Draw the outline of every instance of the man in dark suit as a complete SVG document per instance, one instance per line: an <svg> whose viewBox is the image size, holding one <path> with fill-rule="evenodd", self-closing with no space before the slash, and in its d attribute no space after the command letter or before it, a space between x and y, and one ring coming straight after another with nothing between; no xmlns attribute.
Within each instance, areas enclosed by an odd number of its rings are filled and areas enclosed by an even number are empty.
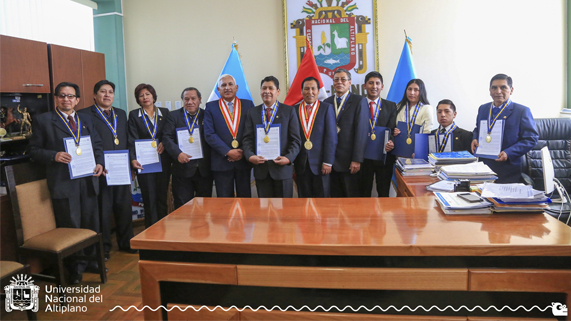
<svg viewBox="0 0 571 321"><path fill-rule="evenodd" d="M435 138L436 152L445 152L445 144L452 143L452 151L471 151L472 132L467 131L457 126L454 121L457 114L455 105L450 99L444 99L439 102L437 106L437 111L438 121L440 125L437 129L431 131L431 134L440 135L437 141ZM451 136L446 140L446 134L450 132Z"/></svg>
<svg viewBox="0 0 571 321"><path fill-rule="evenodd" d="M254 165L254 176L256 180L257 191L259 197L274 197L289 198L293 197L293 177L292 162L299 153L301 141L300 136L299 121L293 107L277 102L280 91L279 82L274 76L268 76L261 81L261 93L263 104L253 108L248 112L243 143L245 158ZM272 160L268 160L257 154L256 144L261 137L257 134L257 125L269 128L263 143L269 143L267 134L272 130L272 125L280 125L280 156Z"/></svg>
<svg viewBox="0 0 571 321"><path fill-rule="evenodd" d="M247 113L254 105L252 101L245 99L239 99L235 96L239 88L233 76L225 74L220 77L218 83L218 89L221 99L207 103L204 114L204 134L206 141L211 147L211 168L215 183L217 197L239 197L251 197L250 178L251 166L244 157L242 139L243 141L244 127Z"/></svg>
<svg viewBox="0 0 571 321"><path fill-rule="evenodd" d="M324 102L334 105L337 122L337 129L338 141L335 158L331 174L331 197L361 197L361 177L360 168L363 161L370 117L366 99L359 95L350 93L351 83L351 76L348 70L340 68L334 72L333 79L335 90L335 94L327 98Z"/></svg>
<svg viewBox="0 0 571 321"><path fill-rule="evenodd" d="M337 143L335 113L332 105L318 101L318 97L320 85L319 81L313 77L307 77L302 83L302 90L303 102L295 106L294 108L300 121L300 132L303 144L297 157L294 162L299 197L330 197L330 178L331 169L335 159L335 151Z"/></svg>
<svg viewBox="0 0 571 321"><path fill-rule="evenodd" d="M98 198L99 212L99 217L103 239L105 257L108 259L111 255L109 253L112 247L111 238L111 220L113 215L115 220L115 230L119 249L128 253L137 253L137 251L130 248L130 240L133 236L132 219L132 197L130 185L124 185L108 186L106 178L100 175L99 184L100 189ZM94 103L91 107L80 110L79 113L87 115L91 117L96 130L101 138L102 142L103 151L123 150L127 150L127 119L126 112L121 109L113 107L115 84L107 80L102 80L94 85Z"/></svg>
<svg viewBox="0 0 571 321"><path fill-rule="evenodd" d="M90 117L84 114L76 113L74 109L80 101L80 93L78 85L68 82L62 82L55 87L56 110L39 115L33 125L33 134L29 144L29 151L34 161L45 164L47 183L52 201L57 228L87 228L99 233L99 220L97 196L99 192L99 177L103 171L103 152L100 138ZM93 176L71 179L68 165L73 158L67 151L64 145L64 138L77 137L90 135L96 165ZM86 268L87 262L83 260L74 260L67 265L70 272L70 283L75 284L81 282L83 272ZM83 251L85 255L95 256L95 247L90 247ZM93 270L97 268L96 263L88 268ZM80 157L80 151L73 151Z"/></svg>
<svg viewBox="0 0 571 321"><path fill-rule="evenodd" d="M212 183L213 181L210 170L210 149L204 138L204 128L203 124L204 116L204 111L200 110L201 94L195 87L188 87L183 90L181 98L185 107L169 113L164 129L163 140L163 144L166 150L174 160L172 168L172 191L175 209L183 205L195 197L212 197ZM178 134L176 134L180 130L193 134L189 138L190 144L201 144L202 154L202 158L193 159L199 155L190 155L182 151L179 146ZM193 137L200 137L200 142L196 139Z"/></svg>
<svg viewBox="0 0 571 321"><path fill-rule="evenodd" d="M493 102L484 104L479 107L476 126L473 132L473 139L471 148L473 153L475 149L481 142L477 141L480 130L487 130L487 128L480 128L482 120L487 121L487 124L493 124L493 119L504 120L503 135L501 150L496 159L490 159L482 158L483 162L491 168L498 176L496 183L517 183L522 180L521 175L522 171L521 164L521 158L535 146L539 137L532 114L529 108L511 101L510 97L513 92L512 78L504 74L497 74L491 80L489 89Z"/></svg>
<svg viewBox="0 0 571 321"><path fill-rule="evenodd" d="M376 177L377 192L380 197L388 197L389 193L395 158L392 154L388 153L394 148L394 138L392 134L396 125L397 108L395 103L381 98L380 96L381 92L384 87L382 75L378 72L374 71L366 74L364 87L367 91L367 101L369 108L369 123L367 140L371 139L373 132L373 125L389 128L389 140L385 147L386 155L385 163L379 160L365 159L361 166L362 178L362 197L371 197L373 181Z"/></svg>

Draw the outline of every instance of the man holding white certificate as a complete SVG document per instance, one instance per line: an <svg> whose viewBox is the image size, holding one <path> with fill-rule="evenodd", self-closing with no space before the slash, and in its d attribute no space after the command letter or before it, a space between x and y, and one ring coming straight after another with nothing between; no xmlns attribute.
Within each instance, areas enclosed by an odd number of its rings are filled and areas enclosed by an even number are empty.
<svg viewBox="0 0 571 321"><path fill-rule="evenodd" d="M245 158L254 165L254 176L259 197L278 197L289 198L293 197L293 171L292 162L298 155L301 143L299 124L298 118L293 107L278 102L279 91L279 81L273 76L268 76L261 81L261 93L263 104L250 109L247 116L243 145Z"/></svg>
<svg viewBox="0 0 571 321"><path fill-rule="evenodd" d="M539 137L530 108L511 101L510 97L513 92L512 78L504 74L497 74L491 80L489 89L493 102L480 105L475 128L473 132L472 151L475 155L480 157L498 176L497 183L517 183L521 181L521 157L535 146Z"/></svg>
<svg viewBox="0 0 571 321"><path fill-rule="evenodd" d="M98 199L101 230L103 238L103 244L106 259L110 259L112 223L114 219L118 248L122 251L133 254L138 252L130 248L130 240L133 236L132 219L132 202L130 164L127 142L127 116L124 110L112 106L114 100L115 84L107 80L101 80L95 84L93 91L94 98L94 105L79 111L80 114L89 115L92 119L95 128L101 138L105 159L106 176L100 176L100 191Z"/></svg>
<svg viewBox="0 0 571 321"><path fill-rule="evenodd" d="M172 168L172 190L175 210L195 197L212 197L212 179L210 167L210 149L204 138L204 111L199 107L201 102L201 93L195 87L189 87L184 89L181 95L184 107L169 113L164 129L163 142L165 149L174 160Z"/></svg>
<svg viewBox="0 0 571 321"><path fill-rule="evenodd" d="M39 115L33 125L33 134L30 140L29 151L34 161L45 164L47 182L52 200L57 228L87 228L99 233L99 217L97 196L99 192L99 177L103 171L103 153L100 137L97 132L90 117L84 114L76 113L74 109L80 101L80 94L78 85L68 82L62 82L56 86L54 94L56 106L55 110ZM67 266L70 272L70 283L75 284L81 282L83 272L87 266L87 261L71 259ZM90 256L95 256L95 247L86 248L83 254ZM92 262L89 269L96 269L98 264ZM84 162L85 157L93 158Z"/></svg>

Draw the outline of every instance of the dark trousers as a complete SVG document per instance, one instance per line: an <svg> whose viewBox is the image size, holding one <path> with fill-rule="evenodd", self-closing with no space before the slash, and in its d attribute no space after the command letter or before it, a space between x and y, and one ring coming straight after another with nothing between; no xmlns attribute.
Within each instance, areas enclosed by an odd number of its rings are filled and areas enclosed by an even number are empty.
<svg viewBox="0 0 571 321"><path fill-rule="evenodd" d="M172 191L175 210L191 200L195 197L212 197L212 183L213 181L211 176L205 177L201 176L198 169L193 176L188 178L179 176L174 172L172 176Z"/></svg>
<svg viewBox="0 0 571 321"><path fill-rule="evenodd" d="M256 185L257 189L258 197L263 198L293 198L293 179L291 178L283 180L275 180L268 174L265 179L256 179Z"/></svg>
<svg viewBox="0 0 571 321"><path fill-rule="evenodd" d="M141 190L144 206L145 227L148 228L159 220L163 218L168 214L167 199L168 188L170 177L170 173L161 172L157 173L139 174L137 177Z"/></svg>
<svg viewBox="0 0 571 321"><path fill-rule="evenodd" d="M57 228L83 228L92 230L98 233L100 229L99 224L99 217L97 196L91 185L92 176L78 179L78 186L79 192L75 197L60 199L52 199L53 207ZM70 257L66 265L70 273L80 273L84 271L88 261L74 259L74 257ZM96 253L96 246L90 246L75 254L78 255L91 256L95 257Z"/></svg>
<svg viewBox="0 0 571 321"><path fill-rule="evenodd" d="M296 182L298 190L298 196L301 198L326 197L330 197L330 175L314 175L309 166L307 162L304 173L296 173Z"/></svg>
<svg viewBox="0 0 571 321"><path fill-rule="evenodd" d="M386 163L384 164L380 161L365 159L361 166L362 177L361 194L362 197L371 197L373 184L373 179L376 178L376 186L379 197L389 197L390 188L393 171L394 159L394 155L387 155Z"/></svg>
<svg viewBox="0 0 571 321"><path fill-rule="evenodd" d="M112 249L111 236L112 217L114 217L115 223L115 230L119 249L125 250L130 248L130 241L133 236L132 217L132 202L131 185L107 186L106 180L103 176L99 181L100 187L99 202L101 231L103 238L103 243L104 251L107 253Z"/></svg>
<svg viewBox="0 0 571 321"><path fill-rule="evenodd" d="M234 190L236 190L236 197L250 198L251 196L250 178L251 168L242 170L238 169L234 169L229 171L212 171L216 187L216 191L217 197L234 197L235 195Z"/></svg>
<svg viewBox="0 0 571 321"><path fill-rule="evenodd" d="M361 171L360 171L352 175L349 171L345 172L339 172L332 170L330 176L331 193L331 197L361 197Z"/></svg>

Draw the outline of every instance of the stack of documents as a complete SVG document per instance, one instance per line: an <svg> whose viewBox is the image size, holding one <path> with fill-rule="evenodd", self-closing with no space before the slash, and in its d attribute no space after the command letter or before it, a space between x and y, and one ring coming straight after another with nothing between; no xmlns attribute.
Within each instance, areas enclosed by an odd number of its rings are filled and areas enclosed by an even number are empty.
<svg viewBox="0 0 571 321"><path fill-rule="evenodd" d="M426 186L426 189L430 191L437 192L453 192L454 190L455 185L455 181L447 180L442 180Z"/></svg>
<svg viewBox="0 0 571 321"><path fill-rule="evenodd" d="M481 202L470 202L463 199L458 196L458 194L467 194L462 192L456 193L445 193L435 192L436 199L444 213L449 215L460 214L466 215L473 214L490 214L492 213L491 209L492 203L483 198ZM477 195L475 192L471 194Z"/></svg>
<svg viewBox="0 0 571 321"><path fill-rule="evenodd" d="M438 166L444 165L457 164L465 164L475 162L477 161L477 157L474 156L467 151L462 151L460 152L454 152L434 153L430 153L428 159L430 164Z"/></svg>
<svg viewBox="0 0 571 321"><path fill-rule="evenodd" d="M399 158L396 163L396 167L401 171L403 176L414 176L429 175L433 173L434 166L433 166L423 159Z"/></svg>
<svg viewBox="0 0 571 321"><path fill-rule="evenodd" d="M442 180L446 180L469 179L472 184L476 183L491 182L495 181L497 178L496 173L492 171L489 167L482 162L476 162L474 163L465 164L459 165L453 165L445 166L441 167L438 176Z"/></svg>
<svg viewBox="0 0 571 321"><path fill-rule="evenodd" d="M547 197L543 191L534 190L531 186L520 184L503 184L485 183L479 186L481 190L481 196L492 203L493 203L493 212L542 212L549 208L548 204L552 201Z"/></svg>

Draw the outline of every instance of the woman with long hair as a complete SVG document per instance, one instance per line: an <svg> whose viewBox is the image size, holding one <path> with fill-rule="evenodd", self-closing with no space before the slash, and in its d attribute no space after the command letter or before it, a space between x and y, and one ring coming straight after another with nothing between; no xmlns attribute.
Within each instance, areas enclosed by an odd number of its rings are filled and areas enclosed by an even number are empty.
<svg viewBox="0 0 571 321"><path fill-rule="evenodd" d="M415 124L420 126L424 126L422 133L430 133L432 128L433 122L432 116L433 112L433 108L429 104L429 103L424 82L420 79L412 79L407 84L402 100L397 105L397 115L396 122L407 122L407 118ZM400 134L400 130L395 127L394 134L395 136Z"/></svg>

